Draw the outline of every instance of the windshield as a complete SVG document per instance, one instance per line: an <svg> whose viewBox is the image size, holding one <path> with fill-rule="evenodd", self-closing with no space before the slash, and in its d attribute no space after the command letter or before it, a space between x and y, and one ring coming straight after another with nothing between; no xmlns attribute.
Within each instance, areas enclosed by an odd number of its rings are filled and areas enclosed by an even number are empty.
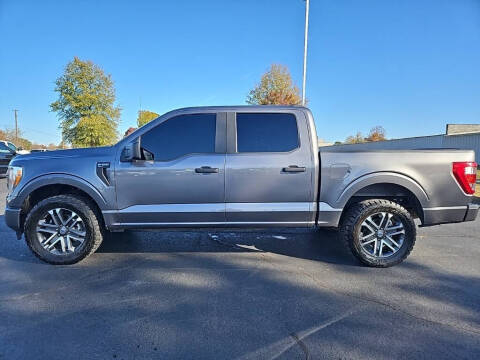
<svg viewBox="0 0 480 360"><path fill-rule="evenodd" d="M17 151L17 147L12 143L11 142L7 142L8 147L14 151L16 152Z"/></svg>
<svg viewBox="0 0 480 360"><path fill-rule="evenodd" d="M5 142L0 142L0 153L7 153L7 154L11 153L11 151L9 147L8 148Z"/></svg>

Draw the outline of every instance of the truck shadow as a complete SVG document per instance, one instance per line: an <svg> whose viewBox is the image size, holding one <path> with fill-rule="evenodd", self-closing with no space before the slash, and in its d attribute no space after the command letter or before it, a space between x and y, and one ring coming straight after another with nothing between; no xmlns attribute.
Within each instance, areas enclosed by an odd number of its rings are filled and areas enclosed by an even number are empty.
<svg viewBox="0 0 480 360"><path fill-rule="evenodd" d="M102 245L97 252L102 253L161 253L184 252L268 252L298 258L329 263L356 266L360 265L343 245L336 231L328 229L317 230L307 229L289 229L228 231L220 231L216 230L210 231L206 230L198 231L127 231L123 233L112 233L107 235Z"/></svg>
<svg viewBox="0 0 480 360"><path fill-rule="evenodd" d="M339 238L336 231L327 229L318 230L308 229L279 229L268 230L241 230L231 231L205 230L187 231L173 230L151 231L126 231L122 233L108 233L97 253L123 253L127 254L144 253L170 253L181 252L185 253L234 252L240 253L255 252L268 252L291 257L328 263L357 266L359 264L344 247ZM17 241L15 233L5 226L3 213L0 217L0 235L3 245L0 243L0 250L2 257L21 262L38 262L26 245L24 239Z"/></svg>
<svg viewBox="0 0 480 360"><path fill-rule="evenodd" d="M155 231L126 231L122 233L107 233L102 245L97 252L107 254L178 253L240 253L261 252L277 254L294 258L309 260L332 264L345 265L351 268L362 266L344 246L336 231L331 229L324 229L318 230L308 229L277 228L268 230L227 230L221 231L208 229L192 231L169 230ZM26 263L40 263L31 252L23 239L18 241L14 232L6 226L4 216L0 213L0 258ZM427 236L459 236L457 225L453 224L430 229ZM476 237L476 233L468 227L461 235ZM425 237L424 230L420 230L419 234Z"/></svg>

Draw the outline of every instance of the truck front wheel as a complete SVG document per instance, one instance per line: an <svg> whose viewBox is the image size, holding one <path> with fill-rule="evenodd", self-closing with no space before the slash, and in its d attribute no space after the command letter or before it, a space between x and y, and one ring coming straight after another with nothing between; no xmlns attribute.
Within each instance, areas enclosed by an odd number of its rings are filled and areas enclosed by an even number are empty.
<svg viewBox="0 0 480 360"><path fill-rule="evenodd" d="M76 195L59 195L42 200L31 209L25 221L25 236L27 244L36 256L47 263L60 265L77 263L97 250L101 243L103 238L98 214L88 200Z"/></svg>
<svg viewBox="0 0 480 360"><path fill-rule="evenodd" d="M402 262L410 253L415 243L416 237L416 229L414 221L410 213L400 205L392 201L381 199L371 199L356 203L349 208L342 221L340 229L340 235L355 257L359 259L363 264L373 267L387 267L395 265Z"/></svg>

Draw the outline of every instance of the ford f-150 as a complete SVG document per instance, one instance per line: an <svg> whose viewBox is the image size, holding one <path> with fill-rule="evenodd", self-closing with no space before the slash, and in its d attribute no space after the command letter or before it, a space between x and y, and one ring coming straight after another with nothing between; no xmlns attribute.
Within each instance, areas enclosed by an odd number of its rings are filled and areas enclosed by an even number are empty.
<svg viewBox="0 0 480 360"><path fill-rule="evenodd" d="M17 232L19 239L24 233L27 244L40 259L53 264L73 264L93 253L99 246L106 231L122 231L126 229L191 228L339 227L340 237L360 261L368 266L385 267L402 262L413 248L416 237L415 218L424 226L453 222L471 221L476 218L480 206L472 203L477 168L473 151L443 149L439 150L369 151L353 152L337 150L333 147L318 149L317 133L311 111L305 107L285 106L232 106L228 107L202 107L178 109L159 117L112 146L95 148L63 150L17 156L11 161L8 171L8 191L5 215L6 223Z"/></svg>

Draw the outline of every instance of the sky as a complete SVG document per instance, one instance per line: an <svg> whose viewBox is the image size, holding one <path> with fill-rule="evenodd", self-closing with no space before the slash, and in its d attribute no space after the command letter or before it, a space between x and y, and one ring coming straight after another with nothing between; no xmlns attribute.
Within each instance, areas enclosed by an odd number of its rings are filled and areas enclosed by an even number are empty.
<svg viewBox="0 0 480 360"><path fill-rule="evenodd" d="M244 104L248 93L273 62L288 66L296 84L301 88L302 76L305 2L301 0L260 0L90 1L48 1L0 0L0 128L14 126L13 109L18 109L19 126L25 137L38 143L60 143L57 114L50 112L49 104L56 100L54 82L74 56L95 62L114 79L118 104L122 109L120 132L136 124L137 113L140 108L162 113L184 106ZM388 138L396 138L444 133L446 123L480 123L480 0L311 0L307 82L306 94L317 125L318 136L328 141L341 141L360 130L365 134L376 125L384 126Z"/></svg>

